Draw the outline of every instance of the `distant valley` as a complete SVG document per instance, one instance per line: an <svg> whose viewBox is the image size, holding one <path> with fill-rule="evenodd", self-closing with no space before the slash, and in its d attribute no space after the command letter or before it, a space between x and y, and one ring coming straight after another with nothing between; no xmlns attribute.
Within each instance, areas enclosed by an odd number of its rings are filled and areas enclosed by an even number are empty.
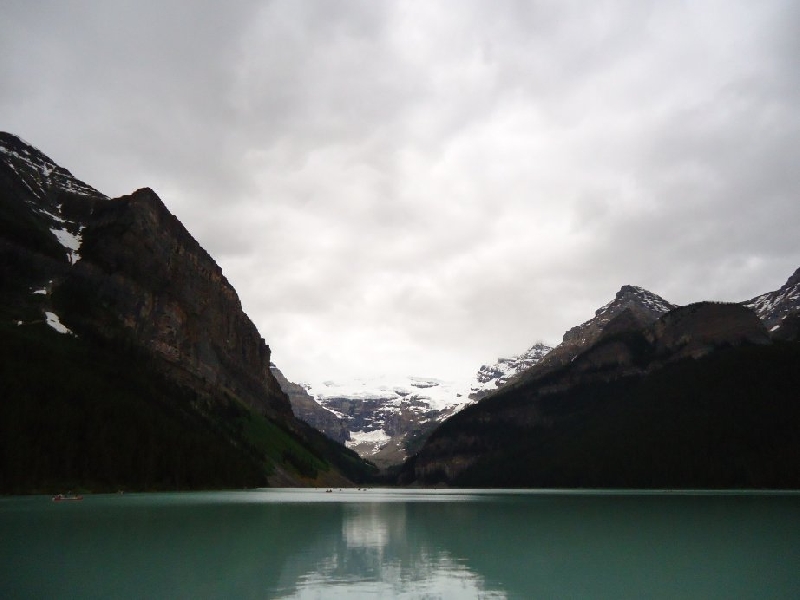
<svg viewBox="0 0 800 600"><path fill-rule="evenodd" d="M520 356L499 359L495 364L481 366L471 381L457 383L430 378L415 377L399 378L376 377L342 381L331 380L315 385L300 385L289 382L274 365L273 370L284 391L288 394L296 415L333 439L345 444L367 459L384 468L398 465L417 450L434 428L463 408L505 385L508 381L541 360L553 348L538 342Z"/></svg>

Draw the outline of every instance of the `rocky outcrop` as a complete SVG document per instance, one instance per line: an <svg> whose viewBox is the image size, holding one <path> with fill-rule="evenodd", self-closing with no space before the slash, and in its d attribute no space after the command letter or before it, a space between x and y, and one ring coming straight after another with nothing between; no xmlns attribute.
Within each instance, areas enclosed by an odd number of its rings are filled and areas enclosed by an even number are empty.
<svg viewBox="0 0 800 600"><path fill-rule="evenodd" d="M763 294L742 303L745 306L752 309L764 323L769 332L779 339L792 337L791 331L792 325L787 320L791 321L795 319L795 315L800 314L800 268L793 273L782 287L777 290ZM787 331L780 331L785 325L787 326Z"/></svg>
<svg viewBox="0 0 800 600"><path fill-rule="evenodd" d="M659 296L640 287L626 285L621 287L612 301L597 310L593 318L569 330L563 335L562 347L578 349L584 348L594 342L603 332L611 321L624 312L628 321L635 325L650 324L662 315L676 307Z"/></svg>
<svg viewBox="0 0 800 600"><path fill-rule="evenodd" d="M590 348L603 337L625 331L640 330L652 324L655 320L676 307L661 297L640 287L626 285L621 288L613 300L596 310L594 317L569 330L564 334L562 343L543 356L535 365L509 380L508 385L514 386L527 383L540 378L571 363L580 354Z"/></svg>
<svg viewBox="0 0 800 600"><path fill-rule="evenodd" d="M647 339L653 346L655 356L669 360L675 360L686 357L697 358L723 346L736 346L747 343L754 344L770 344L770 338L764 324L752 310L742 305L729 303L700 302L678 308L661 317L646 333Z"/></svg>
<svg viewBox="0 0 800 600"><path fill-rule="evenodd" d="M495 364L481 366L476 376L475 382L471 385L469 397L472 400L478 400L504 386L514 377L539 363L554 348L542 342L537 342L524 353L510 358L499 358Z"/></svg>
<svg viewBox="0 0 800 600"><path fill-rule="evenodd" d="M109 338L124 336L161 360L178 380L201 391L227 394L266 414L287 416L291 414L289 403L270 371L270 350L242 309L238 296L217 265L151 189L143 189L126 196L97 205L85 223L80 251L81 258L62 281L54 282L54 296L71 305L68 312L75 327Z"/></svg>
<svg viewBox="0 0 800 600"><path fill-rule="evenodd" d="M343 419L330 410L323 407L314 400L303 386L289 381L276 366L272 365L271 370L282 390L288 397L294 413L296 417L338 442L344 444L350 439L350 435L347 424Z"/></svg>

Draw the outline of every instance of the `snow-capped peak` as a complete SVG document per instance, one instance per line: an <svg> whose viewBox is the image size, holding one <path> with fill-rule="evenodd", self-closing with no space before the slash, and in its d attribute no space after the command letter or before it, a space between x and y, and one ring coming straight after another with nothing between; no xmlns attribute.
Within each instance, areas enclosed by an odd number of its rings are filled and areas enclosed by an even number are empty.
<svg viewBox="0 0 800 600"><path fill-rule="evenodd" d="M788 314L800 310L800 269L797 269L780 289L760 295L748 301L743 302L744 306L752 309L759 317L770 331L775 331Z"/></svg>
<svg viewBox="0 0 800 600"><path fill-rule="evenodd" d="M19 175L24 184L40 200L45 200L52 197L54 191L58 191L87 196L106 198L106 196L94 188L74 177L71 172L55 163L48 157L40 151L20 138L10 133L0 132L0 158L4 158L7 165Z"/></svg>
<svg viewBox="0 0 800 600"><path fill-rule="evenodd" d="M77 179L67 170L59 166L37 149L14 135L0 131L0 162L13 172L20 183L26 187L31 197L28 202L35 213L39 215L55 238L64 247L69 263L74 264L80 259L79 251L82 241L83 224L74 218L68 217L63 210L64 204L69 196L86 196L105 199L107 197L95 189Z"/></svg>

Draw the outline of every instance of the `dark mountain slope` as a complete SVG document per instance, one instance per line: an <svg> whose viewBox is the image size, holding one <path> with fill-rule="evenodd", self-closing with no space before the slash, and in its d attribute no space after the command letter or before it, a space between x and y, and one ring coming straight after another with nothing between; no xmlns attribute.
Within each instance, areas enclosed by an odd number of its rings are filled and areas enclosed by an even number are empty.
<svg viewBox="0 0 800 600"><path fill-rule="evenodd" d="M760 295L742 304L754 310L762 320L772 336L778 339L797 339L797 321L800 316L800 267L789 278L783 286L777 290Z"/></svg>
<svg viewBox="0 0 800 600"><path fill-rule="evenodd" d="M242 309L237 295L213 260L151 190L144 189L118 199L108 199L11 134L0 134L0 334L3 342L2 429L3 489L14 491L50 488L66 480L104 488L112 486L169 488L278 484L347 483L344 474L361 481L374 468L294 417L288 399L270 372L270 350ZM141 471L124 467L136 463Z"/></svg>
<svg viewBox="0 0 800 600"><path fill-rule="evenodd" d="M538 377L506 388L455 415L432 434L423 448L405 467L402 480L468 486L681 488L702 487L800 487L800 444L795 433L800 425L800 345L786 342L770 343L764 326L751 311L739 305L702 303L673 310L645 329L609 326L596 342L565 365L540 373Z"/></svg>
<svg viewBox="0 0 800 600"><path fill-rule="evenodd" d="M84 228L80 259L53 291L54 298L76 327L89 330L106 338L127 337L161 359L162 367L188 385L226 391L252 408L273 416L291 417L291 407L269 370L270 351L249 318L243 313L237 294L214 261L168 210L152 190L147 189L98 205Z"/></svg>
<svg viewBox="0 0 800 600"><path fill-rule="evenodd" d="M518 392L466 410L441 428L429 439L430 450L447 448L448 460L432 461L424 451L416 458L416 476L425 483L444 481L457 486L522 487L703 488L800 488L800 444L795 433L800 425L800 404L796 396L800 379L800 348L796 345L732 347L697 360L683 359L644 378L630 377L602 384L588 384L533 400ZM448 476L448 465L470 462L469 466Z"/></svg>
<svg viewBox="0 0 800 600"><path fill-rule="evenodd" d="M181 489L203 487L248 487L265 485L274 467L261 458L254 447L247 447L244 436L220 435L219 429L228 420L204 416L198 409L197 396L187 389L178 387L158 375L148 359L107 345L89 344L75 337L57 333L43 323L24 328L4 323L0 327L0 397L0 491L13 493L82 488L96 490L136 489Z"/></svg>

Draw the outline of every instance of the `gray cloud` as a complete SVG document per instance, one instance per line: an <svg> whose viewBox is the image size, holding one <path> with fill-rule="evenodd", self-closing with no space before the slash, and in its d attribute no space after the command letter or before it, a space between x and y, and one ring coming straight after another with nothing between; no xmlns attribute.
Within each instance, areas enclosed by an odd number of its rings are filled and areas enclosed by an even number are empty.
<svg viewBox="0 0 800 600"><path fill-rule="evenodd" d="M800 162L798 7L790 1L669 3L614 0L595 2L370 2L271 2L86 2L6 3L0 23L0 107L6 128L28 139L87 182L114 196L150 185L220 263L286 374L297 380L388 372L465 377L497 355L520 352L539 338L556 343L566 329L588 318L624 284L642 285L677 303L707 298L738 300L778 287L800 263L795 231L800 223L797 166Z"/></svg>

